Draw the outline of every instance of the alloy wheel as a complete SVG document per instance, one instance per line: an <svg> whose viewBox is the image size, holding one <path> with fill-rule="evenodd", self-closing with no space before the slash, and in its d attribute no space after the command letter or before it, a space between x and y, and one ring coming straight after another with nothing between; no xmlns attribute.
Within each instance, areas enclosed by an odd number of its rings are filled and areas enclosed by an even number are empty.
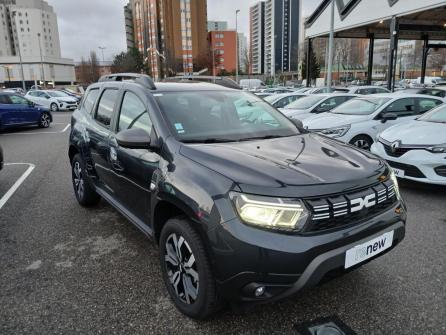
<svg viewBox="0 0 446 335"><path fill-rule="evenodd" d="M183 236L172 233L167 237L165 244L165 257L164 255L165 264L170 283L174 289L177 296L182 302L189 305L194 303L198 299L199 283L199 277L195 257L188 243Z"/></svg>
<svg viewBox="0 0 446 335"><path fill-rule="evenodd" d="M84 194L84 182L82 173L82 169L80 163L76 161L73 166L73 171L74 175L73 177L75 190L77 195L78 195L79 199L82 199Z"/></svg>
<svg viewBox="0 0 446 335"><path fill-rule="evenodd" d="M53 112L57 112L58 111L58 107L57 104L53 103L50 107L51 107L51 111Z"/></svg>
<svg viewBox="0 0 446 335"><path fill-rule="evenodd" d="M44 113L43 113L41 117L41 126L45 128L49 127L50 123L50 118L48 114Z"/></svg>
<svg viewBox="0 0 446 335"><path fill-rule="evenodd" d="M353 143L353 145L361 149L368 150L370 150L370 145L368 141L361 139L358 140Z"/></svg>

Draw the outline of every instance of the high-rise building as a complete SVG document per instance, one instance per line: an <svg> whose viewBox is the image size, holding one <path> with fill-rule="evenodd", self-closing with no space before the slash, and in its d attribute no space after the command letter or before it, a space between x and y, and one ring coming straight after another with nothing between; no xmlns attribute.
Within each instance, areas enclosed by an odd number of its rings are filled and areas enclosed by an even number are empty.
<svg viewBox="0 0 446 335"><path fill-rule="evenodd" d="M265 73L274 77L276 73L291 72L298 72L299 34L301 15L301 0L265 0L265 25L264 68Z"/></svg>
<svg viewBox="0 0 446 335"><path fill-rule="evenodd" d="M263 74L264 70L264 35L265 27L264 29L265 17L265 3L261 1L250 7L250 46L249 50L250 54L250 73L257 74Z"/></svg>
<svg viewBox="0 0 446 335"><path fill-rule="evenodd" d="M213 31L209 32L209 39L211 47L213 58L213 63L214 69L213 74L217 75L220 72L224 70L231 72L235 71L236 67L236 31Z"/></svg>
<svg viewBox="0 0 446 335"><path fill-rule="evenodd" d="M186 73L192 73L194 69L194 61L198 56L207 52L207 7L206 0L130 0L129 4L132 12L133 30L133 40L135 45L149 62L151 68L152 76L158 80L164 73L182 71Z"/></svg>
<svg viewBox="0 0 446 335"><path fill-rule="evenodd" d="M246 36L242 33L238 33L238 49L239 59L238 57L239 63L239 69L243 72L247 72L247 66L249 62L248 63L247 57L249 57L248 52L248 44Z"/></svg>
<svg viewBox="0 0 446 335"><path fill-rule="evenodd" d="M0 82L18 82L23 79L28 82L40 81L65 82L65 83L74 81L74 62L69 59L62 59L61 54L57 17L53 9L45 0L0 0ZM23 74L20 62L20 58L23 65Z"/></svg>
<svg viewBox="0 0 446 335"><path fill-rule="evenodd" d="M208 32L215 31L223 31L228 30L228 23L225 21L208 21L207 24L207 28Z"/></svg>
<svg viewBox="0 0 446 335"><path fill-rule="evenodd" d="M133 20L131 3L128 3L124 8L125 29L126 31L126 41L127 49L131 49L135 46L134 37Z"/></svg>

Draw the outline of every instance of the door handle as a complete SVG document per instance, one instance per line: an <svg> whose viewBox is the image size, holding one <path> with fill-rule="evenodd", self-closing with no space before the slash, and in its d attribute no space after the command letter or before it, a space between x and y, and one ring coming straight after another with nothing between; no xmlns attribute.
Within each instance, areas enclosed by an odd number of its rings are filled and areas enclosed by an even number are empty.
<svg viewBox="0 0 446 335"><path fill-rule="evenodd" d="M114 170L122 172L124 169L119 162L116 148L111 146L110 148L110 152L109 157L110 155L110 161L112 166Z"/></svg>

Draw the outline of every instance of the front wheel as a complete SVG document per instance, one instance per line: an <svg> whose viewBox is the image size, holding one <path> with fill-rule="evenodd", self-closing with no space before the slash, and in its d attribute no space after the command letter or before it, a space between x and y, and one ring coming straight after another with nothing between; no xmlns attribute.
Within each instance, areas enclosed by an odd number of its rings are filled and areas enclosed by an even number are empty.
<svg viewBox="0 0 446 335"><path fill-rule="evenodd" d="M369 136L363 135L357 135L359 136L355 136L349 143L361 149L365 150L370 151L373 141Z"/></svg>
<svg viewBox="0 0 446 335"><path fill-rule="evenodd" d="M39 122L39 127L43 128L47 128L49 127L51 122L51 118L49 114L45 112L41 114Z"/></svg>
<svg viewBox="0 0 446 335"><path fill-rule="evenodd" d="M80 154L76 154L72 160L72 182L75 194L78 201L80 205L87 207L96 205L100 201L100 197L94 189L90 182L87 178L83 161Z"/></svg>
<svg viewBox="0 0 446 335"><path fill-rule="evenodd" d="M170 296L177 308L184 314L192 318L199 319L204 319L209 317L219 309L220 305L220 301L217 294L215 282L206 250L200 236L195 230L187 219L177 218L169 220L163 227L160 238L159 251L160 262L164 281Z"/></svg>
<svg viewBox="0 0 446 335"><path fill-rule="evenodd" d="M50 109L52 112L56 112L58 111L58 107L56 103L51 103L50 108Z"/></svg>

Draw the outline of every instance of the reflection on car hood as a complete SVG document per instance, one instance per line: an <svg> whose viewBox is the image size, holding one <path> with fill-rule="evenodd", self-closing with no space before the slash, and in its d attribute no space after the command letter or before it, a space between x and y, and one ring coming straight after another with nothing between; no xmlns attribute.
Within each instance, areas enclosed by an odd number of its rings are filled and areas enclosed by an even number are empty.
<svg viewBox="0 0 446 335"><path fill-rule="evenodd" d="M324 113L310 118L304 122L304 126L310 129L323 129L341 126L365 121L370 119L372 115L350 115L330 113Z"/></svg>
<svg viewBox="0 0 446 335"><path fill-rule="evenodd" d="M286 192L280 192L287 188L297 186L297 190L301 192L306 186L313 187L317 185L338 185L334 192L339 192L340 184L345 183L357 187L365 182L372 183L383 173L385 166L382 160L371 154L322 136L315 134L305 134L296 136L266 140L212 144L199 144L183 145L179 151L182 155L234 181L244 192L261 194L265 194L265 189L276 189L275 193L285 196Z"/></svg>
<svg viewBox="0 0 446 335"><path fill-rule="evenodd" d="M382 132L380 136L385 140L391 142L401 140L402 144L427 145L442 144L446 143L446 124L413 120L393 126Z"/></svg>

